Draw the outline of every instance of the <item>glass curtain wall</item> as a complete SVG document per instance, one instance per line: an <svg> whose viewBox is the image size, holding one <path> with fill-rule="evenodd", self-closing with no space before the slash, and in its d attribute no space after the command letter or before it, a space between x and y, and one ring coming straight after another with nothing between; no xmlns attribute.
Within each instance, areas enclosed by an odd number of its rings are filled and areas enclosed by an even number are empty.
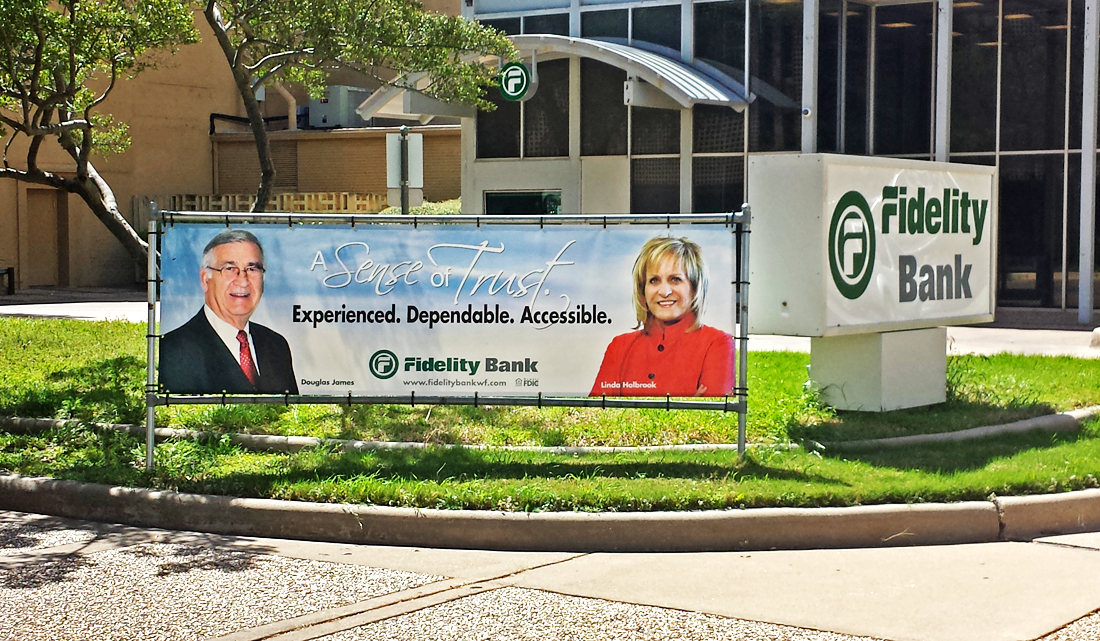
<svg viewBox="0 0 1100 641"><path fill-rule="evenodd" d="M624 71L593 60L581 60L581 156L625 155L630 157L631 213L665 213L680 211L680 111L674 110L624 106L622 98L622 87L627 78ZM681 46L681 5L670 3L629 8L588 10L581 13L581 36L587 38L612 38L630 41L644 47L656 48L673 57L678 57Z"/></svg>
<svg viewBox="0 0 1100 641"><path fill-rule="evenodd" d="M955 0L952 54L951 161L996 166L999 170L998 305L1076 307L1080 162L1080 114L1084 0ZM935 5L931 2L875 6L840 0L822 0L819 48L819 150L931 159L936 30Z"/></svg>
<svg viewBox="0 0 1100 641"><path fill-rule="evenodd" d="M991 157L999 167L1000 215L998 246L998 303L1007 306L1075 307L1077 303L1077 238L1080 168L1080 82L1083 53L1083 2L1072 0L980 0L956 8L952 100L952 160L959 162L987 162Z"/></svg>
<svg viewBox="0 0 1100 641"><path fill-rule="evenodd" d="M751 89L757 98L746 116L726 107L696 106L693 110L693 209L702 212L738 211L744 201L745 153L797 152L801 145L801 93L802 19L801 4L771 0L753 0L750 9L750 57ZM745 72L744 49L745 0L720 0L713 2L696 2L694 10L695 58L719 69L738 81L743 81ZM746 119L749 133L746 140Z"/></svg>
<svg viewBox="0 0 1100 641"><path fill-rule="evenodd" d="M1081 113L1084 0L954 0L952 52L951 161L998 166L999 171L998 303L1004 305L1072 308L1077 306ZM932 159L936 36L935 4L931 1L881 4L859 0L820 0L818 142L819 151L923 159ZM802 2L782 0L750 0L750 67L755 100L747 117L727 108L697 105L692 112L692 189L694 208L700 212L735 211L743 200L747 153L798 152L801 138ZM595 61L582 61L581 155L626 155L631 158L632 206L636 211L677 210L680 172L678 111L623 107L618 89L626 75ZM541 110L527 115L530 105L501 104L497 112L478 114L478 158L565 154L568 141L554 133L567 128L564 96L548 95ZM620 38L677 51L680 46L680 3L671 1L584 6L581 13L582 36ZM695 58L743 80L745 0L695 0L692 29ZM568 25L561 13L486 21L511 33L562 32Z"/></svg>

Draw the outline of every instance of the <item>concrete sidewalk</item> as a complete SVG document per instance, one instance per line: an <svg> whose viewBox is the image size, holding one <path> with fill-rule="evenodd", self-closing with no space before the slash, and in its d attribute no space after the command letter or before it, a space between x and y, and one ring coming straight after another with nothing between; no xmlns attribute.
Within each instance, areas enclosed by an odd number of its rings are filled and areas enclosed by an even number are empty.
<svg viewBox="0 0 1100 641"><path fill-rule="evenodd" d="M812 641L849 641L860 637L918 641L1098 640L1100 633L1100 533L1038 539L1032 542L900 548L736 553L620 554L533 553L368 546L223 536L116 526L12 512L0 512L0 638L27 641L50 639L278 640L455 639L755 639Z"/></svg>

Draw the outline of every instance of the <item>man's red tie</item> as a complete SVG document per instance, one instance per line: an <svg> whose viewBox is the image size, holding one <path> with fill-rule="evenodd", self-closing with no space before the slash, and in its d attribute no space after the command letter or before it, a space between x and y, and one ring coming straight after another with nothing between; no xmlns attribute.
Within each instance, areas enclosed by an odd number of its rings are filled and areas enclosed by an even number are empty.
<svg viewBox="0 0 1100 641"><path fill-rule="evenodd" d="M248 335L241 329L236 336L240 344L240 365L242 370L253 386L257 386L258 374L249 348Z"/></svg>

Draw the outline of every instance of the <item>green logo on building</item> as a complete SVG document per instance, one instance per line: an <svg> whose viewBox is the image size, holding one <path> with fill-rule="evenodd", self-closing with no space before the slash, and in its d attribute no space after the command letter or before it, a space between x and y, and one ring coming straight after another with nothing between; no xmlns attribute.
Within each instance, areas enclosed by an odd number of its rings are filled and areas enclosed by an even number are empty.
<svg viewBox="0 0 1100 641"><path fill-rule="evenodd" d="M368 364L370 371L376 378L383 379L387 379L391 378L397 373L399 366L399 362L397 357L392 351L386 350L377 350L371 357Z"/></svg>
<svg viewBox="0 0 1100 641"><path fill-rule="evenodd" d="M851 300L859 298L866 291L871 279L874 265L876 234L871 210L864 196L856 191L849 191L841 197L832 215L828 238L829 262L833 281L842 295Z"/></svg>
<svg viewBox="0 0 1100 641"><path fill-rule="evenodd" d="M509 62L502 67L499 77L499 86L501 94L506 100L513 101L522 100L529 90L531 83L531 72L522 62Z"/></svg>

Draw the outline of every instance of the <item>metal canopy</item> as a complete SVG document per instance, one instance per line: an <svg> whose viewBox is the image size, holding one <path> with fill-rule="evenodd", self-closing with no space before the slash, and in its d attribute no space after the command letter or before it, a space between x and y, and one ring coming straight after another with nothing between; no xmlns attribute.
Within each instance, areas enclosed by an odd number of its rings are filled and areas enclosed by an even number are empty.
<svg viewBox="0 0 1100 641"><path fill-rule="evenodd" d="M685 62L680 59L677 52L643 48L608 39L575 38L556 35L531 34L510 36L513 42L522 54L553 55L567 55L593 59L619 68L627 72L628 77L643 80L665 94L682 108L690 108L697 103L727 106L742 112L755 96L747 96L743 84L710 66Z"/></svg>

